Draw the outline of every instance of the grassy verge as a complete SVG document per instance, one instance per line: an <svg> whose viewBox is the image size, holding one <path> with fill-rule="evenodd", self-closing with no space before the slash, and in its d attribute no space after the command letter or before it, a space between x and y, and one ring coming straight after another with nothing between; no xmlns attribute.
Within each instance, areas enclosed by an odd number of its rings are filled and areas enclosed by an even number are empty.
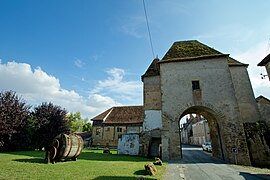
<svg viewBox="0 0 270 180"><path fill-rule="evenodd" d="M0 154L0 179L97 179L95 180L104 179L136 179L139 177L143 177L146 179L162 179L162 176L165 171L164 167L157 166L158 174L154 176L145 175L144 166L147 162L153 162L153 159L149 159L135 156L119 155L114 151L112 151L112 154L103 154L101 150L83 150L77 161L73 161L61 162L54 164L45 164L43 160L44 156L44 152L36 151L21 152L3 153Z"/></svg>

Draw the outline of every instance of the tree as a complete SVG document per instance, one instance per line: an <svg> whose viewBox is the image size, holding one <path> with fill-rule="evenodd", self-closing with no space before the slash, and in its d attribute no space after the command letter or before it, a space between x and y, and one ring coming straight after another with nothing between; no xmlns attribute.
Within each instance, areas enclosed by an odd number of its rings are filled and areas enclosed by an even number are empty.
<svg viewBox="0 0 270 180"><path fill-rule="evenodd" d="M27 119L25 124L22 128L22 129L19 133L15 133L12 138L10 142L10 150L20 150L18 151L27 150L34 150L35 148L35 146L33 140L36 130L36 120L31 117Z"/></svg>
<svg viewBox="0 0 270 180"><path fill-rule="evenodd" d="M30 110L29 112L30 107L19 97L17 96L15 92L11 91L3 91L1 92L0 93L0 151L16 150L15 149L21 144L13 144L13 146L11 146L12 139L14 139L15 134L19 135L26 124L28 117L29 119ZM10 148L13 147L12 149Z"/></svg>
<svg viewBox="0 0 270 180"><path fill-rule="evenodd" d="M35 135L35 141L37 148L42 149L44 146L47 151L52 141L57 135L62 133L66 133L69 129L67 125L66 114L67 114L66 110L61 108L60 106L56 106L51 103L42 103L41 105L35 108L34 107L33 117L36 121L37 125L36 124L37 129Z"/></svg>
<svg viewBox="0 0 270 180"><path fill-rule="evenodd" d="M76 112L75 114L71 113L67 115L67 119L68 121L67 123L69 127L71 132L82 132L83 130L83 125L85 124L84 121L81 116L80 112Z"/></svg>
<svg viewBox="0 0 270 180"><path fill-rule="evenodd" d="M83 127L83 132L92 132L92 124L90 122L84 121L86 122L88 122L84 124ZM86 118L86 120L87 120L87 119Z"/></svg>

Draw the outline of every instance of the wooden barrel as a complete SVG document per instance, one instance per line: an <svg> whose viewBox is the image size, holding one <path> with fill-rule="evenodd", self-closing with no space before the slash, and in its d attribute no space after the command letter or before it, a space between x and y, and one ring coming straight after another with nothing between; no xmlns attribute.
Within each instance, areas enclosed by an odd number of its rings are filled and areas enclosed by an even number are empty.
<svg viewBox="0 0 270 180"><path fill-rule="evenodd" d="M68 135L66 134L60 134L53 140L52 147L54 147L50 150L56 151L54 157L52 154L51 157L51 162L52 162L70 159L75 160L77 159L77 158L80 154L83 148L83 140L80 136L73 134Z"/></svg>

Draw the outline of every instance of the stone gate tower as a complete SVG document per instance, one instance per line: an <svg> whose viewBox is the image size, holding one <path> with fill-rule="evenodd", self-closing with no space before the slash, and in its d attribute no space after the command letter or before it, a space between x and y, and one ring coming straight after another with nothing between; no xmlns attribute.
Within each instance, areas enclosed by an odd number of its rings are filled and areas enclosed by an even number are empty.
<svg viewBox="0 0 270 180"><path fill-rule="evenodd" d="M175 42L161 60L154 59L142 78L144 86L144 105L145 117L143 127L143 131L148 133L152 138L147 146L149 152L155 154L159 141L161 145L162 159L167 160L180 157L180 143L179 122L182 117L190 113L202 114L208 121L210 129L210 134L213 146L213 156L223 159L228 162L235 163L236 159L238 164L250 165L250 159L243 124L247 122L255 122L259 120L260 116L251 85L247 71L248 65L239 62L232 58L228 54L224 54L197 41L194 40L190 41L185 41Z"/></svg>

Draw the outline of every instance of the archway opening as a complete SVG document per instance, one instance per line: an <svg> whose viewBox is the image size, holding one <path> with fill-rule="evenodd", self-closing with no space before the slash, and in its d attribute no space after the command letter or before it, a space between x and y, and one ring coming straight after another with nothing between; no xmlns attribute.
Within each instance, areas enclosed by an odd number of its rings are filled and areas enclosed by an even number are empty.
<svg viewBox="0 0 270 180"><path fill-rule="evenodd" d="M212 110L206 107L200 106L194 106L185 110L181 115L179 119L179 130L180 144L181 157L182 155L182 144L201 146L206 142L207 146L203 150L209 151L213 156L223 160L225 159L224 155L222 139L221 134L221 130L219 124L220 119L218 114ZM209 147L209 142L211 142L211 150Z"/></svg>

